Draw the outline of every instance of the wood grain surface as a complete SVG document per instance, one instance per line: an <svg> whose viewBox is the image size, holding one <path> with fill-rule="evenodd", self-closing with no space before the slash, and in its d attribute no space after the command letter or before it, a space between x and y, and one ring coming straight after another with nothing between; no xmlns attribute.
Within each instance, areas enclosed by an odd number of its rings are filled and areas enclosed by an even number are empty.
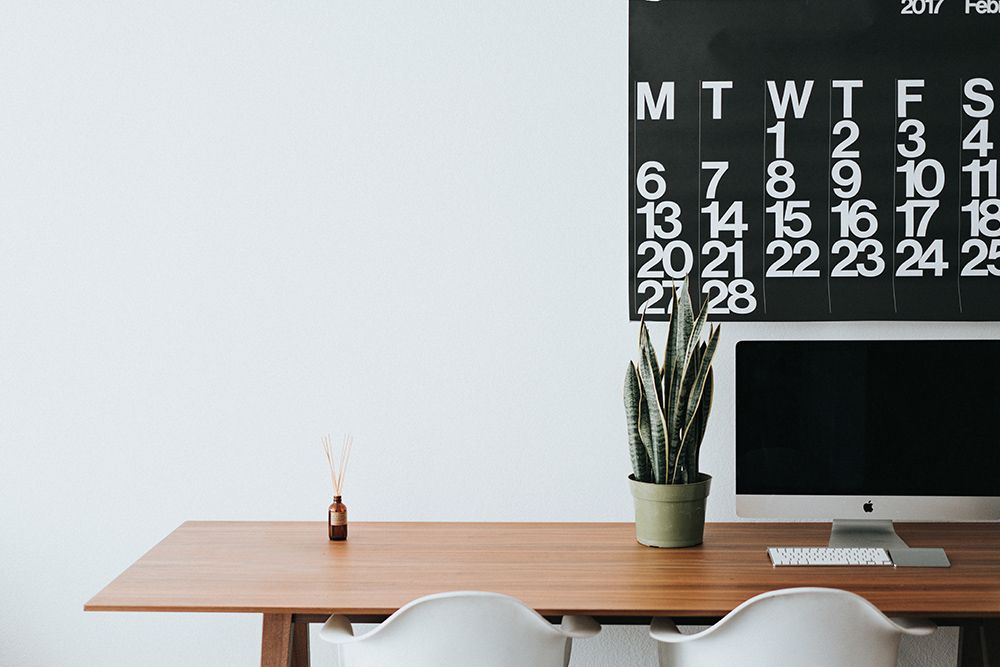
<svg viewBox="0 0 1000 667"><path fill-rule="evenodd" d="M325 522L185 522L84 605L90 611L250 612L272 614L348 614L384 616L423 594L453 590L486 590L514 595L545 615L588 614L611 619L660 615L689 618L722 616L750 596L769 590L797 586L827 586L851 590L869 599L887 614L966 618L1000 617L1000 524L900 524L896 531L913 547L945 547L953 566L949 569L850 567L772 568L765 547L825 545L830 524L719 523L707 525L704 545L683 549L653 549L636 544L631 523L352 523L349 541L336 543L327 540Z"/></svg>

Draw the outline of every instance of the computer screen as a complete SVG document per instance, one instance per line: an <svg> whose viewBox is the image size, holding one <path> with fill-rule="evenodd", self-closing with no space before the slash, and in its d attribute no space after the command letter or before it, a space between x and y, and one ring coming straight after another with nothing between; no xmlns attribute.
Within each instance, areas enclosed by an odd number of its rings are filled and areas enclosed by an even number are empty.
<svg viewBox="0 0 1000 667"><path fill-rule="evenodd" d="M935 519L953 520L998 518L1000 509L1000 340L835 341L744 341L737 344L736 381L736 475L737 511L744 516L835 518Z"/></svg>

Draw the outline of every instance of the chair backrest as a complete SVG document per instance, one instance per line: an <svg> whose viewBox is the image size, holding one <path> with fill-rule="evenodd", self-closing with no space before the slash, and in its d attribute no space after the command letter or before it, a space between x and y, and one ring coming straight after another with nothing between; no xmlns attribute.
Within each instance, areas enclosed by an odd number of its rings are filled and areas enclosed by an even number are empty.
<svg viewBox="0 0 1000 667"><path fill-rule="evenodd" d="M847 591L823 588L793 588L764 593L744 602L714 626L694 635L674 635L674 639L659 643L660 664L672 667L727 667L733 665L744 667L804 666L815 667L896 667L900 639L904 633L925 634L931 630L911 631L896 624L865 599Z"/></svg>
<svg viewBox="0 0 1000 667"><path fill-rule="evenodd" d="M568 664L571 640L536 612L515 598L494 593L476 592L452 592L427 596L408 603L375 629L363 636L339 646L341 667L502 667L526 666L537 667L564 667Z"/></svg>

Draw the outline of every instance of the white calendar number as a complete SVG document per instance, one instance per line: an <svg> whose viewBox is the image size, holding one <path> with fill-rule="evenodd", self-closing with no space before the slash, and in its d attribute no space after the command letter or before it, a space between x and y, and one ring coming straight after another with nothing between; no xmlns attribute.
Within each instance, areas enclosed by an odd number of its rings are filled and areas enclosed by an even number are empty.
<svg viewBox="0 0 1000 667"><path fill-rule="evenodd" d="M778 239L786 237L799 238L806 236L812 228L811 220L806 211L801 209L808 209L809 201L799 200L779 201L766 208L766 213L774 215L774 236Z"/></svg>
<svg viewBox="0 0 1000 667"><path fill-rule="evenodd" d="M786 199L795 193L795 182L793 178L794 172L794 165L787 160L782 159L773 161L768 165L767 170L768 178L766 182L766 190L768 195L775 199Z"/></svg>
<svg viewBox="0 0 1000 667"><path fill-rule="evenodd" d="M882 258L883 246L877 239L866 239L859 243L846 239L837 240L832 246L831 253L835 256L843 252L844 256L834 267L831 272L831 277L874 277L879 275L885 270L885 263ZM857 260L862 257L861 261Z"/></svg>
<svg viewBox="0 0 1000 667"><path fill-rule="evenodd" d="M708 314L726 314L731 313L743 315L751 313L756 309L757 303L754 293L754 286L752 282L746 279L736 279L727 283L721 280L708 280L703 285L703 291L707 302Z"/></svg>
<svg viewBox="0 0 1000 667"><path fill-rule="evenodd" d="M778 121L775 125L767 128L766 133L775 135L775 158L779 160L783 159L785 156L785 121Z"/></svg>
<svg viewBox="0 0 1000 667"><path fill-rule="evenodd" d="M637 308L640 315L661 315L667 313L671 310L672 303L672 299L667 299L668 306L665 311L663 306L653 305L663 302L664 297L668 288L673 289L673 281L666 280L662 281L652 280L646 280L639 283L638 292L641 296L649 295L647 299Z"/></svg>
<svg viewBox="0 0 1000 667"><path fill-rule="evenodd" d="M839 187L833 189L834 194L841 199L851 199L857 195L860 191L862 183L862 175L860 166L854 160L842 159L835 163L832 170L832 179Z"/></svg>
<svg viewBox="0 0 1000 667"><path fill-rule="evenodd" d="M997 265L997 261L1000 257L1000 239L991 240L988 245L984 239L969 239L962 246L962 255L974 254L962 268L961 275L971 277L1000 276L1000 266ZM979 266L987 262L993 262L984 267Z"/></svg>
<svg viewBox="0 0 1000 667"><path fill-rule="evenodd" d="M647 252L651 252L649 259L642 265L637 274L637 278L661 278L665 275L674 279L683 279L690 271L693 265L693 254L687 243L679 241L671 241L664 245L650 239L640 244L637 253L642 259Z"/></svg>
<svg viewBox="0 0 1000 667"><path fill-rule="evenodd" d="M985 158L994 147L994 143L989 140L989 120L985 117L976 122L973 127L963 139L962 146L962 150L972 150L977 152L978 157Z"/></svg>
<svg viewBox="0 0 1000 667"><path fill-rule="evenodd" d="M914 239L904 239L897 244L896 250L897 254L902 254L906 257L896 270L896 277L922 277L925 270L933 270L935 276L942 276L944 271L950 264L944 260L943 240L939 239L931 241L925 249L921 243Z"/></svg>
<svg viewBox="0 0 1000 667"><path fill-rule="evenodd" d="M896 208L896 211L904 213L904 218L905 232L906 236L913 236L922 237L926 236L927 229L933 215L938 209L940 204L938 200L918 200L914 199L906 202ZM917 219L917 208L922 209L922 213L918 221Z"/></svg>
<svg viewBox="0 0 1000 667"><path fill-rule="evenodd" d="M847 136L833 149L832 156L833 159L854 159L860 157L860 152L857 150L848 150L858 139L860 135L860 131L856 122L844 119L837 122L832 129L833 135L841 136L846 132Z"/></svg>
<svg viewBox="0 0 1000 667"><path fill-rule="evenodd" d="M797 241L794 245L790 242L778 239L770 242L765 250L767 255L777 254L779 256L771 263L766 272L766 277L784 278L791 277L819 277L819 269L809 269L819 259L819 248L816 242L805 239ZM784 265L792 261L794 256L803 256L794 269L783 269Z"/></svg>
<svg viewBox="0 0 1000 667"><path fill-rule="evenodd" d="M981 201L973 198L967 205L962 207L962 211L970 214L970 236L975 237L981 236L994 237L1000 236L1000 199L993 198Z"/></svg>
<svg viewBox="0 0 1000 667"><path fill-rule="evenodd" d="M645 238L657 238L667 240L677 237L681 232L681 225L679 217L681 212L680 206L672 201L664 201L659 203L649 202L635 212L645 216Z"/></svg>
<svg viewBox="0 0 1000 667"><path fill-rule="evenodd" d="M900 155L905 158L915 158L923 155L926 149L926 143L923 137L925 131L925 127L923 123L916 119L905 119L899 126L899 131L907 134L906 143L897 144L897 148ZM914 144L912 148L908 147L910 143Z"/></svg>
<svg viewBox="0 0 1000 667"><path fill-rule="evenodd" d="M876 206L870 199L861 199L851 202L843 201L830 209L840 217L840 237L852 236L863 238L871 237L877 230L878 222L875 214Z"/></svg>
<svg viewBox="0 0 1000 667"><path fill-rule="evenodd" d="M723 176L729 168L729 161L706 161L702 163L702 169L713 170L715 172L711 177L708 184L706 194L706 199L715 199L719 184Z"/></svg>
<svg viewBox="0 0 1000 667"><path fill-rule="evenodd" d="M637 174L636 186L643 197L648 200L656 200L663 196L666 192L667 183L664 176L665 168L662 163L655 161L647 161L640 168Z"/></svg>
<svg viewBox="0 0 1000 667"><path fill-rule="evenodd" d="M738 278L743 276L743 249L741 241L736 241L731 246L720 240L713 239L706 242L702 248L702 254L710 258L703 269L702 276L706 278L729 278L728 270L721 268L728 256L732 254L734 265L733 275Z"/></svg>
<svg viewBox="0 0 1000 667"><path fill-rule="evenodd" d="M970 173L971 196L977 198L981 196L982 185L985 179L986 197L997 197L997 159L992 159L985 162L979 158L962 167L962 171Z"/></svg>
<svg viewBox="0 0 1000 667"><path fill-rule="evenodd" d="M744 232L748 230L748 225L743 222L743 201L732 202L724 213L720 214L720 202L712 202L702 208L702 213L709 214L710 236L717 239L722 232L732 233L736 239L742 238Z"/></svg>
<svg viewBox="0 0 1000 667"><path fill-rule="evenodd" d="M897 171L905 175L906 198L917 196L926 198L936 197L942 191L945 184L945 175L944 168L940 161L934 159L926 158L919 161L913 160L908 160L898 167ZM933 178L929 186L927 183L928 173Z"/></svg>
<svg viewBox="0 0 1000 667"><path fill-rule="evenodd" d="M943 0L901 0L902 7L900 13L904 15L932 14L938 14L942 4Z"/></svg>

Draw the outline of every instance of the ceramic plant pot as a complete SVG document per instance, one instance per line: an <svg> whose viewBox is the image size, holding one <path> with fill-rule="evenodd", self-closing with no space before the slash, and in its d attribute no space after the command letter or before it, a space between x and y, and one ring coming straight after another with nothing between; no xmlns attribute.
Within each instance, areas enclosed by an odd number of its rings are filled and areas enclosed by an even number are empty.
<svg viewBox="0 0 1000 667"><path fill-rule="evenodd" d="M703 540L706 506L712 477L700 473L697 482L686 484L659 484L640 482L629 476L629 482L635 505L635 524L637 541L644 545L656 547L685 547L700 544Z"/></svg>

